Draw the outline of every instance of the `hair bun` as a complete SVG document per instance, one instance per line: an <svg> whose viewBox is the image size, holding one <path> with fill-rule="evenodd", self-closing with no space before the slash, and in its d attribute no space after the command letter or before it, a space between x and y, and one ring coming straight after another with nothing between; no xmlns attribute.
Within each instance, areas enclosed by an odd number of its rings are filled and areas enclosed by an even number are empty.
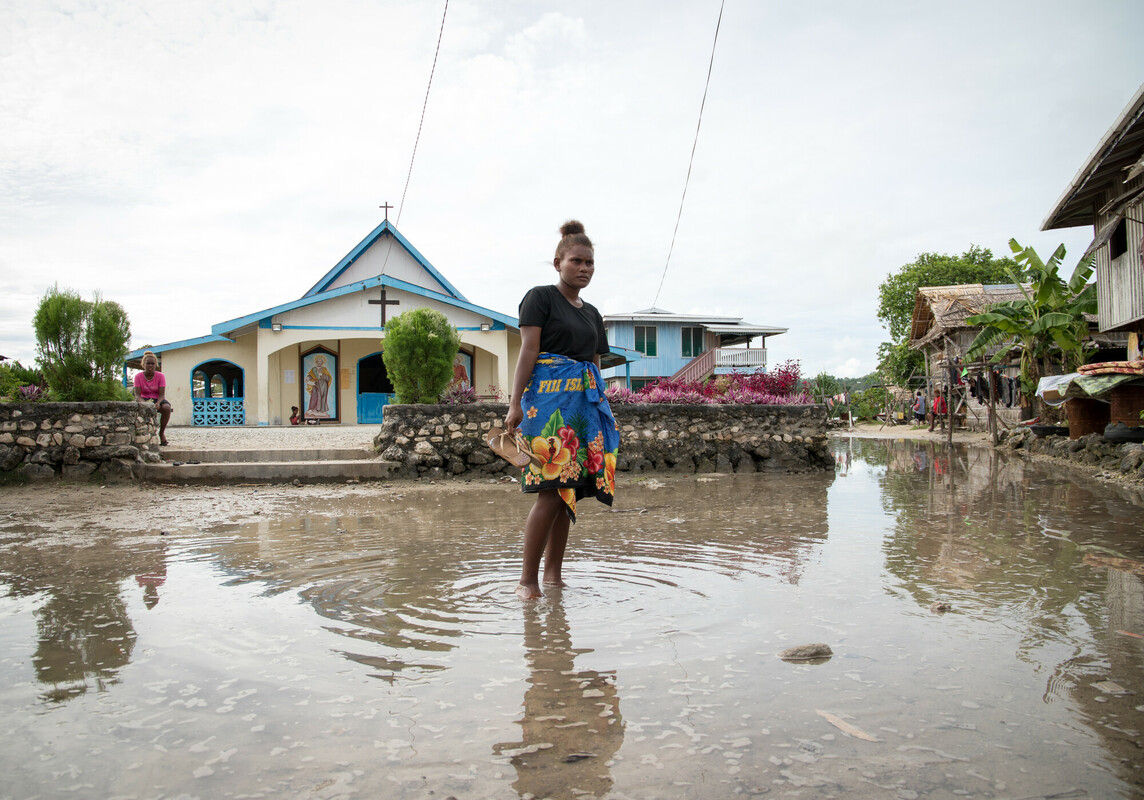
<svg viewBox="0 0 1144 800"><path fill-rule="evenodd" d="M568 220L561 226L560 231L562 237L573 235L585 234L585 229L584 224L577 220Z"/></svg>

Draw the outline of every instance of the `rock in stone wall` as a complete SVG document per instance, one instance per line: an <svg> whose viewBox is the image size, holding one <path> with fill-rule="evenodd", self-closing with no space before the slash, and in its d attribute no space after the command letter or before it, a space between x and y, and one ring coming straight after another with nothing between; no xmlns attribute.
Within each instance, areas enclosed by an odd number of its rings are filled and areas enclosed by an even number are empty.
<svg viewBox="0 0 1144 800"><path fill-rule="evenodd" d="M824 406L678 405L652 404L648 405L617 405L613 409L621 435L617 472L711 472L802 471L833 468L834 462L830 450ZM488 476L519 473L493 454L483 440L489 428L501 424L508 407L504 404L480 403L460 406L430 405L386 405L382 429L373 442L382 458L401 464L396 473L405 477Z"/></svg>
<svg viewBox="0 0 1144 800"><path fill-rule="evenodd" d="M1015 451L1062 460L1080 466L1094 468L1130 479L1144 481L1144 443L1109 443L1099 432L1072 439L1062 436L1036 437L1031 430L1018 429L1004 434L998 445Z"/></svg>
<svg viewBox="0 0 1144 800"><path fill-rule="evenodd" d="M507 407L503 404L478 403L460 406L403 404L386 406L381 430L374 440L375 448L383 459L401 464L394 474L409 477L443 477L447 475L492 476L516 471L494 455L484 442L484 433L502 422Z"/></svg>
<svg viewBox="0 0 1144 800"><path fill-rule="evenodd" d="M62 478L66 480L98 480L117 481L134 479L133 463L160 461L158 439L158 414L153 404L130 402L95 402L91 403L0 403L0 475L35 480Z"/></svg>

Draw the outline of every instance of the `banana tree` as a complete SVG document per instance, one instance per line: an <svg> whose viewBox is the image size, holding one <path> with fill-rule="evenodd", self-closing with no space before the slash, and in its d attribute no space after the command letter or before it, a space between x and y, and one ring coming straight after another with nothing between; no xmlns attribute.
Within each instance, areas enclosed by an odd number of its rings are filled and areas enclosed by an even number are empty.
<svg viewBox="0 0 1144 800"><path fill-rule="evenodd" d="M994 349L993 364L1003 361L1012 347L1020 349L1020 384L1025 397L1033 398L1041 375L1073 372L1084 361L1084 349L1089 340L1089 325L1086 314L1095 314L1097 309L1095 285L1088 282L1093 272L1094 257L1083 258L1076 266L1067 282L1060 277L1059 270L1066 253L1065 245L1060 245L1045 263L1031 247L1023 247L1013 238L1008 244L1021 268L1019 274L1009 270L1010 276L1020 289L1024 298L994 305L986 312L968 317L966 323L983 327L966 354L966 361L975 361Z"/></svg>

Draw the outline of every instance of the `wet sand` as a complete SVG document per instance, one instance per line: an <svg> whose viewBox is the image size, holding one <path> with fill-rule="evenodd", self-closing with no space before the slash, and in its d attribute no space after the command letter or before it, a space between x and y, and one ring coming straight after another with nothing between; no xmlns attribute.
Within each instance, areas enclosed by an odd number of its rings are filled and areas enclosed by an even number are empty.
<svg viewBox="0 0 1144 800"><path fill-rule="evenodd" d="M928 425L915 426L911 424L901 425L882 425L881 423L859 422L852 429L844 424L831 430L833 436L854 436L864 438L902 439L916 441L927 441L942 443L947 442L947 433L939 428L929 432ZM991 441L989 432L958 429L953 432L952 440L954 444L963 444L969 446L989 446Z"/></svg>

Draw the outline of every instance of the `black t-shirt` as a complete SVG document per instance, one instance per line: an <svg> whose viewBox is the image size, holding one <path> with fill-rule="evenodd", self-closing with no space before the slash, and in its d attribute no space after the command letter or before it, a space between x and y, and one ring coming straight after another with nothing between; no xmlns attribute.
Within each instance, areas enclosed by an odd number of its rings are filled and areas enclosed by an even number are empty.
<svg viewBox="0 0 1144 800"><path fill-rule="evenodd" d="M532 288L524 297L519 306L519 326L540 326L540 352L548 352L567 356L579 361L592 361L596 354L605 354L609 352L606 332L601 315L594 306L585 301L579 309L570 304L555 285L545 285Z"/></svg>

